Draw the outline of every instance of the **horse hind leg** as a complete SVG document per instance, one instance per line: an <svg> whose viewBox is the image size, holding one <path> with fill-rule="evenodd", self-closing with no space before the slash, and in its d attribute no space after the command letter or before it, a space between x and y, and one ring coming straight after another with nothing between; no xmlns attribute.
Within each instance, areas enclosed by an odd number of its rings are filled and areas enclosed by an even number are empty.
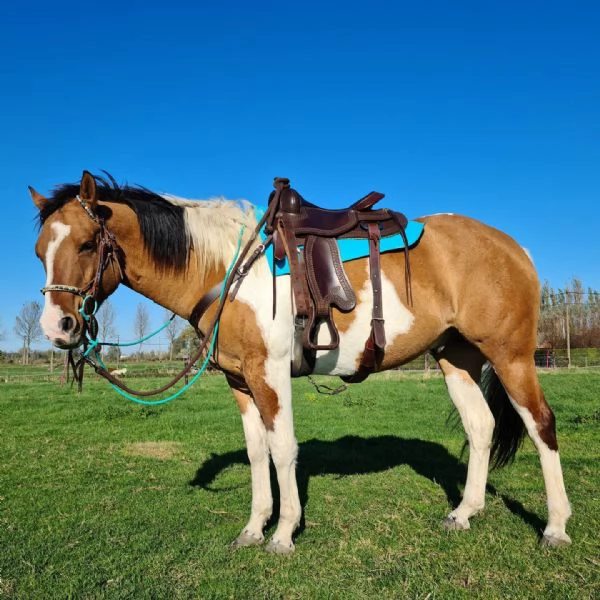
<svg viewBox="0 0 600 600"><path fill-rule="evenodd" d="M443 524L447 530L465 530L470 528L469 518L482 510L485 502L485 493L494 425L494 418L479 386L482 368L486 360L478 349L456 334L447 343L444 347L434 353L443 373L449 394L460 416L468 440L469 454L466 483L462 500L457 508L446 517Z"/></svg>
<svg viewBox="0 0 600 600"><path fill-rule="evenodd" d="M542 544L552 546L562 546L572 543L566 532L566 523L571 514L571 510L565 488L558 449L554 415L545 398L537 377L533 357L526 357L505 363L495 362L495 368L514 408L523 421L529 435L539 454L547 498L548 514L548 522L543 534Z"/></svg>

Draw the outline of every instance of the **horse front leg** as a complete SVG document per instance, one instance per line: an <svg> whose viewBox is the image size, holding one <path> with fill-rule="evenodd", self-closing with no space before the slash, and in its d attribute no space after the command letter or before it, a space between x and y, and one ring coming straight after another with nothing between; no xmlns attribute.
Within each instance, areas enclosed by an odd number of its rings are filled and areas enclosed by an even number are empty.
<svg viewBox="0 0 600 600"><path fill-rule="evenodd" d="M289 366L289 357L282 360L268 360L263 364L257 366L247 380L266 429L266 436L270 453L276 472L280 495L280 513L277 528L267 546L267 551L286 555L294 551L292 536L301 521L301 508L296 477L296 463L298 451L298 445L295 437L292 408L292 390Z"/></svg>
<svg viewBox="0 0 600 600"><path fill-rule="evenodd" d="M294 551L292 536L301 521L301 506L299 498L296 475L296 463L298 451L298 447L293 428L293 420L291 406L280 411L275 420L273 430L268 432L269 447L276 471L280 494L280 515L277 528L267 547L268 551L281 554L287 554Z"/></svg>
<svg viewBox="0 0 600 600"><path fill-rule="evenodd" d="M232 542L231 547L236 548L261 544L264 540L263 529L272 512L273 502L270 481L268 440L265 425L252 396L236 387L229 381L233 393L241 413L248 457L250 462L252 489L252 502L250 519L238 537Z"/></svg>

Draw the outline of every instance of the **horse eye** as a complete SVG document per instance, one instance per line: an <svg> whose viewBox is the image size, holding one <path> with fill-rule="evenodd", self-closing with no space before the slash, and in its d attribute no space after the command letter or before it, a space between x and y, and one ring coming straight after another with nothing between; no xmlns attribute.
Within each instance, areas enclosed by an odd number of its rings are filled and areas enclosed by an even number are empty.
<svg viewBox="0 0 600 600"><path fill-rule="evenodd" d="M96 249L96 245L95 241L91 240L84 243L80 246L79 252L88 252L92 251Z"/></svg>

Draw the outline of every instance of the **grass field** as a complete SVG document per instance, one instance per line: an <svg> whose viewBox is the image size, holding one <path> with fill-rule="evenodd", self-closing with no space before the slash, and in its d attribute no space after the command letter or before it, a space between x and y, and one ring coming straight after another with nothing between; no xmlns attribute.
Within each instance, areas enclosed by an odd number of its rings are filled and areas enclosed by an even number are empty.
<svg viewBox="0 0 600 600"><path fill-rule="evenodd" d="M221 376L209 376L175 402L161 407L140 407L119 397L104 383L88 378L83 395L52 383L0 384L0 598L554 598L600 598L600 372L542 374L542 383L557 418L565 480L574 512L568 528L574 545L561 549L541 548L538 541L547 515L538 457L528 439L511 467L490 474L485 514L472 519L470 532L445 532L440 522L460 497L465 477L465 461L460 459L463 431L445 424L451 407L441 378L409 375L379 376L336 397L318 396L307 381L295 381L295 420L300 449L298 476L305 518L296 540L296 553L289 557L273 556L256 547L232 551L227 548L249 517L250 480L239 414Z"/></svg>

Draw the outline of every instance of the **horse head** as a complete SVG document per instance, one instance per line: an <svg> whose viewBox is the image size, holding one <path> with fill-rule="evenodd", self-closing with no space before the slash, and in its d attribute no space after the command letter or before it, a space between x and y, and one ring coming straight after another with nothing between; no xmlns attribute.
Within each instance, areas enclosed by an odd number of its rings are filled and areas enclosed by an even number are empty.
<svg viewBox="0 0 600 600"><path fill-rule="evenodd" d="M110 215L110 208L98 203L96 192L96 180L89 172L84 171L79 186L65 186L59 196L48 199L29 187L34 204L39 210L40 231L35 248L36 254L43 264L46 272L46 284L41 290L45 298L44 308L40 321L44 334L55 346L65 349L78 346L83 340L87 324L102 301L114 291L120 282L121 274L116 241L104 223Z"/></svg>

